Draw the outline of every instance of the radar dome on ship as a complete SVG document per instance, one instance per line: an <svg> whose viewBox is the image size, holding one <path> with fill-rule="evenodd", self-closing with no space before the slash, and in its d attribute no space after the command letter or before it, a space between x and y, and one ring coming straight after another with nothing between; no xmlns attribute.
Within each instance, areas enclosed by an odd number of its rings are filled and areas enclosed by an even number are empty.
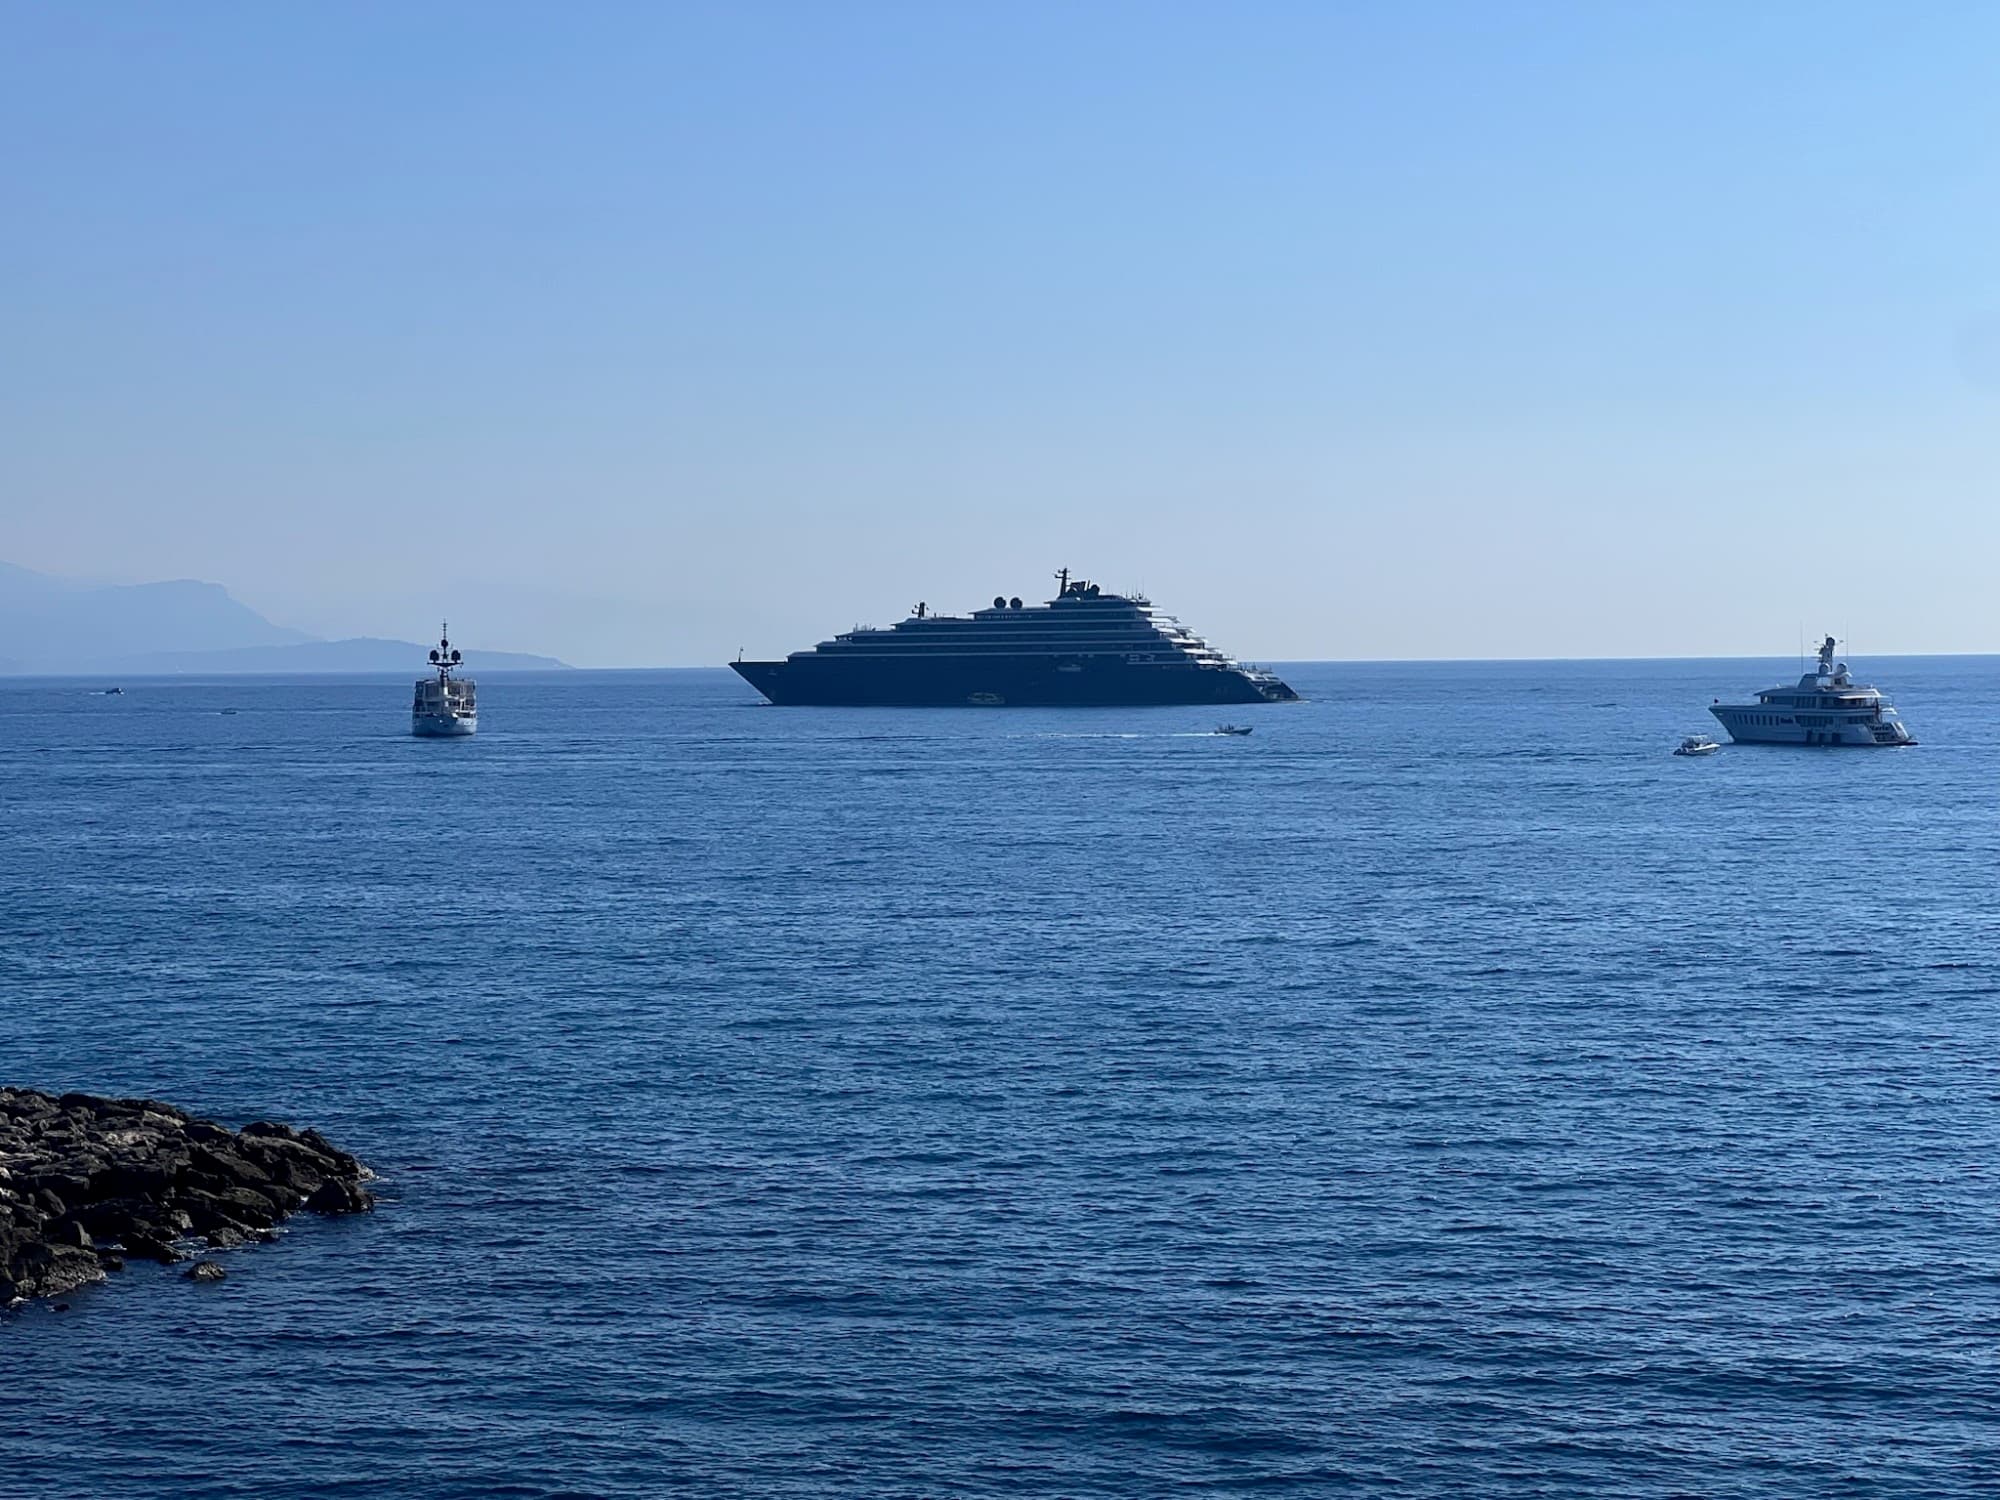
<svg viewBox="0 0 2000 1500"><path fill-rule="evenodd" d="M1000 609L1007 607L1007 601L1005 596L995 596L993 600L993 608Z"/></svg>
<svg viewBox="0 0 2000 1500"><path fill-rule="evenodd" d="M1015 596L1007 601L1010 609L1018 610L1023 608L1023 602L1020 596Z"/></svg>
<svg viewBox="0 0 2000 1500"><path fill-rule="evenodd" d="M439 653L436 649L432 649L429 653L429 659L433 664L440 660Z"/></svg>

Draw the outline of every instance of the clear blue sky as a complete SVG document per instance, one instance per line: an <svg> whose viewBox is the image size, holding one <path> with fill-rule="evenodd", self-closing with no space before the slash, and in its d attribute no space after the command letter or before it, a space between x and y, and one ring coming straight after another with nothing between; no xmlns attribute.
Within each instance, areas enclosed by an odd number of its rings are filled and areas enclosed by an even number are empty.
<svg viewBox="0 0 2000 1500"><path fill-rule="evenodd" d="M2000 8L1989 4L803 3L0 4L0 559L99 578L210 577L285 624L420 638L445 610L465 639L605 664L701 662L799 647L854 622L1041 591L1057 565L1147 590L1227 648L1256 658L1790 653L1800 629L1851 634L1856 652L2000 649Z"/></svg>

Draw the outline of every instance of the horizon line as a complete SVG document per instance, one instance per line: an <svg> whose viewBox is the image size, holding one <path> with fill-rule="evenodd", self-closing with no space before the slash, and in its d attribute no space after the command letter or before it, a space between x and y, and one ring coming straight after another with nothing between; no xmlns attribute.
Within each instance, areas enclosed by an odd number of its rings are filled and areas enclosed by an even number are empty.
<svg viewBox="0 0 2000 1500"><path fill-rule="evenodd" d="M1651 664L1713 662L1768 662L1782 658L1753 655L1694 655L1686 656L1554 656L1294 658L1290 657L1238 658L1239 662L1275 666L1452 666L1611 663ZM323 670L196 670L186 671L133 670L0 672L0 682L147 680L186 680L276 678L402 680L408 669ZM549 667L490 666L479 670L512 677L568 677L579 673L608 674L731 671L730 662L625 666L581 666L570 663ZM1871 654L1872 661L2000 658L2000 651L1924 651ZM542 653L511 651L506 655L538 655Z"/></svg>

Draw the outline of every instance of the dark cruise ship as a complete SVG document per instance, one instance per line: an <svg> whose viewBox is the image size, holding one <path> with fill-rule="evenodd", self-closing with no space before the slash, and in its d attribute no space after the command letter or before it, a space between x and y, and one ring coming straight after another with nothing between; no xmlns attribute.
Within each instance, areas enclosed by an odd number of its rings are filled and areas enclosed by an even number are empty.
<svg viewBox="0 0 2000 1500"><path fill-rule="evenodd" d="M736 661L733 669L774 704L841 706L1064 706L1215 705L1294 701L1298 695L1272 672L1234 662L1140 595L1120 595L1063 571L1056 597L1045 605L1025 606L1020 598L995 597L992 607L961 616L935 614L920 602L909 617L886 629L859 627L779 661Z"/></svg>

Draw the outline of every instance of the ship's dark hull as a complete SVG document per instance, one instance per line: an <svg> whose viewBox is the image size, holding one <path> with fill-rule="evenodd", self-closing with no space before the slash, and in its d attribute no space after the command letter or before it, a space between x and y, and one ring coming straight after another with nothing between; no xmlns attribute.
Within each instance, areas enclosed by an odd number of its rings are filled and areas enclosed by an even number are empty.
<svg viewBox="0 0 2000 1500"><path fill-rule="evenodd" d="M1296 700L1296 693L1273 678L1259 680L1237 669L1085 662L1078 670L1063 670L1057 663L1000 657L987 661L820 657L808 655L781 661L732 663L734 670L775 705L955 707L975 706L1086 707L1247 704Z"/></svg>

